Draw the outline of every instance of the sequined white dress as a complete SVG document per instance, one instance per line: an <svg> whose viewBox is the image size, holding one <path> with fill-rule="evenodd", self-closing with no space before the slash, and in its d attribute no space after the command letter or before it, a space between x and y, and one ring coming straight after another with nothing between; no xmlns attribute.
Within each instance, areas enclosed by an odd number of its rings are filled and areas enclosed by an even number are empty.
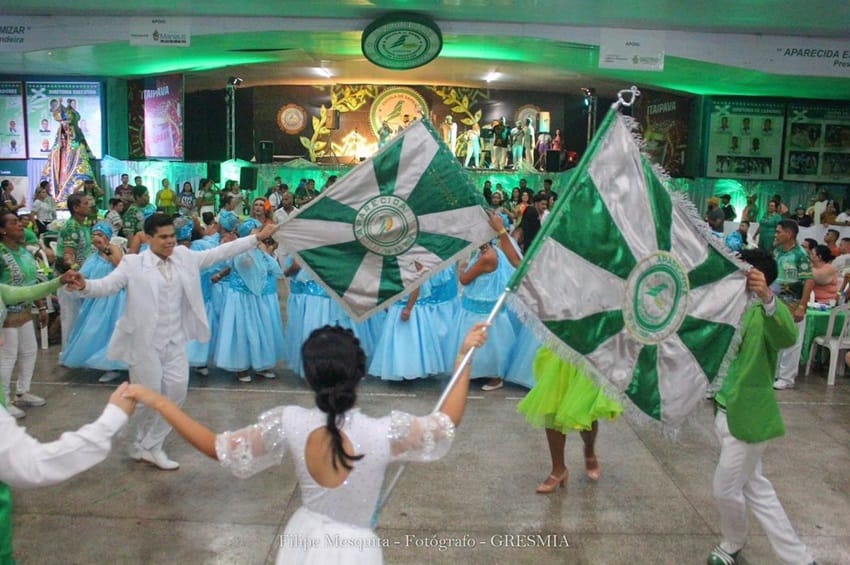
<svg viewBox="0 0 850 565"><path fill-rule="evenodd" d="M217 455L222 465L242 479L279 463L287 451L294 453L296 472L301 491L302 505L289 521L280 542L276 564L382 564L381 542L370 528L370 522L378 500L387 465L394 461L433 461L442 457L450 448L454 434L454 425L445 414L438 412L422 417L394 411L388 417L374 418L364 415L356 408L348 412L340 429L350 440L357 454L364 454L364 458L354 462L354 467L343 484L335 488L327 488L317 484L308 471L304 454L308 437L315 430L325 425L327 416L319 410L292 406L274 408L261 415L257 423L241 430L220 434L216 440Z"/></svg>

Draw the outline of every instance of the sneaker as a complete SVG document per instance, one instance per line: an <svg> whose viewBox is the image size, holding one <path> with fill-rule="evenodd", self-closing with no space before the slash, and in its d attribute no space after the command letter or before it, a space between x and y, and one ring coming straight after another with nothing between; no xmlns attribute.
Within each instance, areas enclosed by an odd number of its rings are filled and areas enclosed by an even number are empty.
<svg viewBox="0 0 850 565"><path fill-rule="evenodd" d="M26 416L26 412L20 409L13 404L9 404L6 408L6 410L12 417L16 419L20 419Z"/></svg>
<svg viewBox="0 0 850 565"><path fill-rule="evenodd" d="M257 375L266 379L275 379L277 376L275 372L273 371L263 371L256 373L259 374Z"/></svg>
<svg viewBox="0 0 850 565"><path fill-rule="evenodd" d="M738 562L736 560L740 550L731 554L727 552L719 545L717 545L712 550L707 560L707 565L734 565Z"/></svg>
<svg viewBox="0 0 850 565"><path fill-rule="evenodd" d="M773 386L774 390L786 390L793 389L795 385L786 381L776 380Z"/></svg>
<svg viewBox="0 0 850 565"><path fill-rule="evenodd" d="M203 367L199 367L195 368L195 371L200 375L205 377L209 375L209 371L208 367L204 366Z"/></svg>
<svg viewBox="0 0 850 565"><path fill-rule="evenodd" d="M19 406L39 407L46 405L46 401L40 397L27 392L28 393L22 393L16 394L14 403Z"/></svg>
<svg viewBox="0 0 850 565"><path fill-rule="evenodd" d="M121 374L116 371L108 371L103 374L98 380L99 383L108 383L120 378Z"/></svg>
<svg viewBox="0 0 850 565"><path fill-rule="evenodd" d="M247 383L252 382L252 377L250 374L244 373L239 373L237 377L239 382Z"/></svg>

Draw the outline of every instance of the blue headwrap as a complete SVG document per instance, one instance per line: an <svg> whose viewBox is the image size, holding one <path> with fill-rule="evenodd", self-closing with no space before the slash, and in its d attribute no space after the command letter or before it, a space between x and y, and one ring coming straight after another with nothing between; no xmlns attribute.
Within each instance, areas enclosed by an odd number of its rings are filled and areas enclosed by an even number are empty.
<svg viewBox="0 0 850 565"><path fill-rule="evenodd" d="M263 226L259 221L254 218L247 218L238 228L238 234L240 237L244 237L248 235L255 229L259 229Z"/></svg>
<svg viewBox="0 0 850 565"><path fill-rule="evenodd" d="M101 222L94 225L91 229L92 233L99 232L101 233L109 239L113 238L113 231L111 225L107 223Z"/></svg>
<svg viewBox="0 0 850 565"><path fill-rule="evenodd" d="M222 228L227 232L232 232L236 230L239 225L239 220L235 213L229 210L225 210L220 213L219 222Z"/></svg>
<svg viewBox="0 0 850 565"><path fill-rule="evenodd" d="M191 222L187 222L175 231L177 241L184 241L191 240L193 225Z"/></svg>

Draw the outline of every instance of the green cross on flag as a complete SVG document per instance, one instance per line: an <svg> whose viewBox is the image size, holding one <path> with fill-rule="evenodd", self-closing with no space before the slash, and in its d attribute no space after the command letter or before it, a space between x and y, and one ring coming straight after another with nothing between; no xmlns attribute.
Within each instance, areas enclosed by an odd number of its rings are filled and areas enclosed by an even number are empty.
<svg viewBox="0 0 850 565"><path fill-rule="evenodd" d="M434 274L477 246L491 239L494 235L480 197L454 155L446 148L430 125L422 121L416 121L379 152L353 169L338 182L288 219L282 226L280 233L286 251L295 254L299 262L347 311L357 322L410 292Z"/></svg>
<svg viewBox="0 0 850 565"><path fill-rule="evenodd" d="M526 256L508 286L516 292L511 301L532 310L556 350L577 360L581 355L591 373L604 378L647 414L675 429L703 399L707 384L724 375L735 349L737 330L748 302L744 267L727 254L720 239L710 235L690 202L669 192L640 151L625 118L612 108Z"/></svg>

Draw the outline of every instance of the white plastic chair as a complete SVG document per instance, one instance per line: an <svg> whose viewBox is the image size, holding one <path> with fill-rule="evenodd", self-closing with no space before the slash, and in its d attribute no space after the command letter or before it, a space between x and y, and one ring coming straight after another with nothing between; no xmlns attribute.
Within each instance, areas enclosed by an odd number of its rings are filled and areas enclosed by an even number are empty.
<svg viewBox="0 0 850 565"><path fill-rule="evenodd" d="M829 367L827 381L828 386L835 386L836 372L839 364L843 365L843 359L840 354L841 351L850 349L850 337L848 337L848 329L850 329L850 304L842 304L831 309L825 335L814 337L810 347L808 360L806 366L805 374L809 376L816 348L820 346L829 350ZM843 314L844 318L840 333L837 336L833 335L836 319L839 314Z"/></svg>

